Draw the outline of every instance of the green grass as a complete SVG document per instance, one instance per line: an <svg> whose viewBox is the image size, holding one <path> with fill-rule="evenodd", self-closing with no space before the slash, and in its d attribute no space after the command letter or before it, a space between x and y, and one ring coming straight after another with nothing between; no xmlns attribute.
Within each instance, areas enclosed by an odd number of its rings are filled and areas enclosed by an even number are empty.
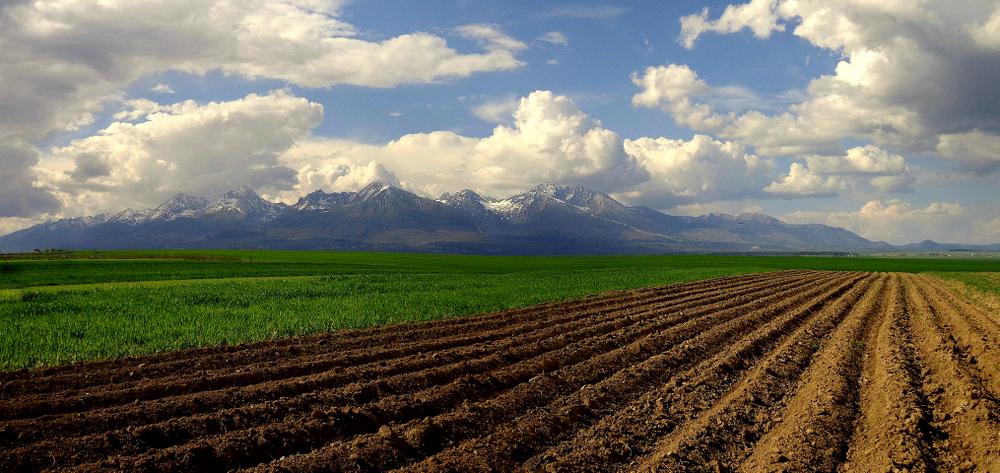
<svg viewBox="0 0 1000 473"><path fill-rule="evenodd" d="M640 268L679 268L756 267L774 269L800 268L805 269L920 272L935 271L999 271L1000 259L942 258L917 258L757 256L675 255L643 256L526 256L522 257L314 251L223 250L161 250L156 251L100 252L79 252L42 259L43 255L28 259L0 260L0 289L21 288L37 286L133 281L177 280L247 277L367 274L401 273L406 274L500 274L532 270L569 271L583 269Z"/></svg>
<svg viewBox="0 0 1000 473"><path fill-rule="evenodd" d="M1000 265L992 259L739 256L673 255L665 256L509 257L305 251L174 251L86 252L49 255L4 256L0 263L0 370L149 353L163 350L241 342L351 327L458 316L575 297L604 291L675 283L726 275L791 268L874 271L1000 271Z"/></svg>
<svg viewBox="0 0 1000 473"><path fill-rule="evenodd" d="M765 270L761 268L730 267L726 268L620 268L587 270L527 271L493 274L361 274L282 279L205 280L196 282L125 284L61 290L17 290L17 296L0 300L0 369L8 369L149 353L164 350L250 341L343 328L432 319L497 310L586 295L597 292L672 283Z"/></svg>
<svg viewBox="0 0 1000 473"><path fill-rule="evenodd" d="M1000 272L996 273L975 273L953 272L943 272L934 274L943 278L955 280L961 282L972 289L998 297L1000 297Z"/></svg>

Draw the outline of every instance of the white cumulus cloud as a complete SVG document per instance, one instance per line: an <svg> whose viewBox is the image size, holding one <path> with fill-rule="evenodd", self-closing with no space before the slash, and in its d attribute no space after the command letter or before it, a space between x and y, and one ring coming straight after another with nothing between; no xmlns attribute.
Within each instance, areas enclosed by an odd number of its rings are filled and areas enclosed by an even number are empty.
<svg viewBox="0 0 1000 473"><path fill-rule="evenodd" d="M358 143L345 140L314 140L291 149L283 159L292 169L329 161L336 164L366 165L375 161L397 175L401 184L422 194L435 197L443 192L471 188L490 194L505 195L521 191L544 181L585 184L607 191L622 190L649 178L645 170L634 158L625 152L622 138L579 109L570 98L547 91L536 91L508 106L497 107L510 114L509 124L497 125L489 136L480 138L463 136L448 131L408 134L383 145ZM499 111L486 112L479 109L486 119L498 119Z"/></svg>
<svg viewBox="0 0 1000 473"><path fill-rule="evenodd" d="M739 139L766 155L835 152L844 139L868 140L874 144L919 152L934 151L939 135L1000 128L1000 109L986 97L1000 97L1000 49L992 46L1000 12L994 2L976 1L954 3L913 1L840 0L755 0L728 6L719 18L712 21L706 12L682 18L682 42L689 47L704 33L732 33L747 28L761 39L789 25L795 35L842 57L831 74L816 77L806 89L806 97L783 112L769 114L753 111L737 115L720 115L697 101L686 105L683 98L664 97L667 109L674 112L674 120L698 130L715 132L728 139ZM684 123L682 112L689 107L705 118Z"/></svg>
<svg viewBox="0 0 1000 473"><path fill-rule="evenodd" d="M368 144L345 140L315 138L302 141L283 154L279 161L299 172L299 184L282 195L285 201L290 201L322 184L340 189L346 181L338 180L347 174L354 175L358 167L378 165L395 175L401 185L426 196L435 197L443 192L471 188L490 195L506 196L545 181L587 185L603 191L612 192L628 201L664 208L680 204L742 198L751 195L767 197L761 190L773 180L773 163L749 153L740 145L698 135L689 140L658 138L623 139L578 108L570 98L545 91L537 91L516 101L510 124L497 126L490 135L480 138L463 136L448 131L408 134L384 144Z"/></svg>
<svg viewBox="0 0 1000 473"><path fill-rule="evenodd" d="M778 22L779 18L774 13L777 0L753 0L748 3L736 5L728 5L717 20L709 20L709 11L707 7L698 14L683 16L680 21L681 25L680 41L684 47L691 49L698 38L706 32L711 32L725 34L734 33L746 28L751 30L756 37L765 38L775 31L784 31L784 26Z"/></svg>
<svg viewBox="0 0 1000 473"><path fill-rule="evenodd" d="M873 145L849 148L845 155L810 155L805 157L805 163L795 162L791 164L788 174L769 185L764 191L787 197L828 197L847 193L876 191L880 193L911 192L916 179L916 172L910 169L903 156L890 153Z"/></svg>
<svg viewBox="0 0 1000 473"><path fill-rule="evenodd" d="M624 141L627 154L637 157L639 163L650 175L650 180L620 194L628 200L662 208L701 202L738 199L759 195L762 187L769 181L773 168L773 163L749 153L742 146L732 142L722 142L705 135L696 135L690 140L659 138L642 138Z"/></svg>
<svg viewBox="0 0 1000 473"><path fill-rule="evenodd" d="M892 199L887 201L877 200L869 201L856 211L840 211L826 212L798 211L784 215L783 219L792 223L820 222L845 228L870 239L887 241L894 244L915 243L926 238L941 242L994 243L1000 239L1000 220L977 214L956 203L944 202L933 202L923 207L915 206L903 200Z"/></svg>
<svg viewBox="0 0 1000 473"><path fill-rule="evenodd" d="M77 211L102 212L128 207L140 207L154 205L174 194L181 192L211 196L243 183L265 191L288 189L296 184L296 171L279 162L278 157L300 140L322 121L323 109L321 105L279 90L266 95L251 94L235 101L201 103L186 101L162 107L134 122L114 122L95 135L73 141L68 145L54 149L36 168L44 184L63 200L67 206Z"/></svg>
<svg viewBox="0 0 1000 473"><path fill-rule="evenodd" d="M765 192L788 197L831 197L846 188L846 180L833 176L822 176L815 173L808 167L800 163L792 163L789 170L788 174L773 182L764 188Z"/></svg>
<svg viewBox="0 0 1000 473"><path fill-rule="evenodd" d="M487 100L475 106L471 109L474 115L484 121L495 124L505 123L510 124L513 120L513 114L518 108L520 100L517 96L510 96Z"/></svg>
<svg viewBox="0 0 1000 473"><path fill-rule="evenodd" d="M478 142L469 157L468 170L474 178L493 183L494 188L510 191L522 189L529 183L548 181L580 183L609 191L616 191L646 179L646 174L633 158L624 152L622 139L614 132L603 127L601 123L580 110L570 98L545 91L536 91L521 99L515 112L513 126L500 125L495 128L492 135Z"/></svg>
<svg viewBox="0 0 1000 473"><path fill-rule="evenodd" d="M844 156L810 156L806 158L809 167L812 171L822 174L859 174L882 175L893 175L902 173L906 171L906 163L903 156L890 153L878 147L871 145L850 148Z"/></svg>
<svg viewBox="0 0 1000 473"><path fill-rule="evenodd" d="M153 86L150 89L152 92L160 94L172 94L176 93L174 89L169 85L164 83L158 83Z"/></svg>
<svg viewBox="0 0 1000 473"><path fill-rule="evenodd" d="M0 205L0 215L30 215L51 210L59 203L42 187L30 170L37 163L38 149L24 151L45 138L61 132L72 131L92 123L96 114L118 99L127 86L142 77L167 71L204 74L213 70L248 78L268 78L313 88L346 84L369 87L392 87L404 84L433 83L486 72L516 70L525 65L517 56L526 45L489 25L468 25L450 33L462 41L470 39L480 45L467 52L459 51L442 36L419 31L383 39L369 39L340 17L343 2L331 0L235 0L221 3L213 0L156 1L107 0L99 2L44 0L24 0L0 4L0 120L0 140L10 145L0 148L0 161L8 170L0 175L0 188L26 197ZM169 87L159 83L153 90L166 95Z"/></svg>

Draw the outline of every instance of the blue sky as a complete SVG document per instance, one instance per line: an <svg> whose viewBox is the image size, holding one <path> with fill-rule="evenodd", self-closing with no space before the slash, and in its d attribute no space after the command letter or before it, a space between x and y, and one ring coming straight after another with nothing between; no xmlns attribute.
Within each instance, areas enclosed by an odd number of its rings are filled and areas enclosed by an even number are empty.
<svg viewBox="0 0 1000 473"><path fill-rule="evenodd" d="M318 89L290 86L295 94L328 105L331 109L316 133L373 142L387 141L407 133L446 129L474 136L485 136L494 126L475 117L469 106L491 98L522 97L536 90L548 90L572 97L581 108L624 136L690 136L690 132L652 111L631 108L630 99L635 89L628 76L629 72L666 63L687 63L712 84L745 86L766 97L807 86L811 78L830 71L839 57L783 32L765 43L748 35L706 38L695 52L685 49L677 42L680 26L676 19L706 7L721 12L726 2L623 2L613 5L602 2L553 3L547 8L536 2L459 1L434 2L433 8L423 8L410 1L354 2L345 7L343 18L359 27L363 36L375 40L418 31L442 34L459 50L476 51L475 42L448 36L451 29L469 23L495 23L507 33L532 45L521 57L528 65L523 69L437 83L406 85L390 89L346 86ZM169 99L233 100L252 92L262 93L285 85L281 81L244 79L216 73L203 76L168 72L145 77L129 88L128 95L138 98L165 99L148 88L155 83L169 83L176 92ZM550 31L565 33L569 46L550 45L535 40ZM608 14L606 18L566 18L552 15L576 9ZM111 120L110 113L91 129L96 131ZM403 112L397 119L386 119L393 112ZM559 64L545 63L554 58Z"/></svg>
<svg viewBox="0 0 1000 473"><path fill-rule="evenodd" d="M1000 161L1000 8L988 0L950 8L938 2L754 1L599 2L379 1L290 0L286 2L189 0L188 4L108 2L99 12L36 0L0 8L10 30L0 34L2 77L10 86L0 96L8 111L0 114L4 147L0 151L12 183L0 195L0 232L43 220L152 205L174 192L215 194L236 183L249 183L270 198L290 201L316 188L351 189L380 177L427 196L468 187L503 197L544 180L589 185L627 202L683 214L759 211L796 223L817 222L843 226L870 238L901 242L922 240L1000 241L1000 213L995 206Z"/></svg>

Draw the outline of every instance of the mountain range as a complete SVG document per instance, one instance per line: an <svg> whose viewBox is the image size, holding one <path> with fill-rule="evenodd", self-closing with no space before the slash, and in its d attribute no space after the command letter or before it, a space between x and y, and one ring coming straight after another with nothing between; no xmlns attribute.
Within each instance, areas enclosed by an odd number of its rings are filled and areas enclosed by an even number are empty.
<svg viewBox="0 0 1000 473"><path fill-rule="evenodd" d="M436 200L423 197L378 180L355 192L312 192L291 205L267 201L246 185L230 190L214 200L180 193L155 208L47 222L0 237L0 251L9 252L49 248L72 249L208 248L254 248L384 250L498 254L566 254L595 253L878 251L898 249L887 243L868 240L844 229L818 224L792 225L762 214L712 214L696 217L668 215L644 206L628 207L605 194L580 186L571 187L547 183L506 199L496 199L468 190L445 194ZM956 246L926 242L905 248L911 251L924 247L949 248Z"/></svg>

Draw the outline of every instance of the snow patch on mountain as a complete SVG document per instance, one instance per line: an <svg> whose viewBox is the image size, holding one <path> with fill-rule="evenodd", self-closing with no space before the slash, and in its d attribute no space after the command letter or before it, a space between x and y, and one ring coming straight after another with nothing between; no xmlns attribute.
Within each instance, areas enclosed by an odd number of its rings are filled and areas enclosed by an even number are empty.
<svg viewBox="0 0 1000 473"><path fill-rule="evenodd" d="M270 202L260 197L257 193L247 186L240 186L223 194L204 208L197 212L197 217L208 218L215 218L236 219L258 221L267 221L276 218L287 207L282 204Z"/></svg>
<svg viewBox="0 0 1000 473"><path fill-rule="evenodd" d="M161 204L150 212L147 219L148 221L157 220L173 220L179 218L192 218L196 216L197 212L202 210L210 204L209 200L205 198L182 193L174 196Z"/></svg>
<svg viewBox="0 0 1000 473"><path fill-rule="evenodd" d="M141 210L135 210L128 208L116 214L109 219L108 222L128 224L129 225L136 225L147 221L151 212L153 212L149 209Z"/></svg>

